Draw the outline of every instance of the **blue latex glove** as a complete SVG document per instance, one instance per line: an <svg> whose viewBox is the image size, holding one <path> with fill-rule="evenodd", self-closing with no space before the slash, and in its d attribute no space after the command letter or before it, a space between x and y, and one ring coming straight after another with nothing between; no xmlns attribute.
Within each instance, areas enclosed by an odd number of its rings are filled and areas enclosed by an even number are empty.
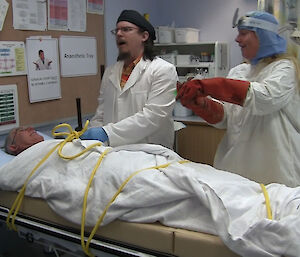
<svg viewBox="0 0 300 257"><path fill-rule="evenodd" d="M98 140L102 142L106 142L108 139L108 137L105 131L102 127L92 127L94 128L90 128L79 138L86 140Z"/></svg>

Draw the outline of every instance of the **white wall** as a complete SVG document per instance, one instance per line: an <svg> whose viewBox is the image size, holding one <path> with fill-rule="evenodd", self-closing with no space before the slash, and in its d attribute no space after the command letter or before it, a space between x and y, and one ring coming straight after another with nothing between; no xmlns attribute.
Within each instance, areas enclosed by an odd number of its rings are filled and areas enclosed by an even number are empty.
<svg viewBox="0 0 300 257"><path fill-rule="evenodd" d="M106 0L105 5L106 59L107 65L110 65L116 61L118 51L115 44L115 38L111 35L110 30L115 28L115 24L120 12L124 9L134 9L142 13L150 13L150 21L153 26L166 25L171 25L174 20L176 27L191 27L200 29L200 40L205 42L210 41L220 41L229 43L230 57L230 67L233 67L242 61L240 50L237 44L234 40L237 34L237 30L232 28L232 19L235 9L239 6L239 16L243 15L248 11L257 10L257 0L174 0Z"/></svg>

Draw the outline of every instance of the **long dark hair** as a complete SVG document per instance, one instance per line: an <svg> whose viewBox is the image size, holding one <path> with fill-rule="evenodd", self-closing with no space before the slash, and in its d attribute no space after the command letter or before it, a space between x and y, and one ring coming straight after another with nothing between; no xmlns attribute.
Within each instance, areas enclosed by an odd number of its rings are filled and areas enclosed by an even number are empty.
<svg viewBox="0 0 300 257"><path fill-rule="evenodd" d="M150 33L148 38L144 43L144 50L143 59L145 60L149 59L151 61L156 57L157 53L155 52L153 39L150 37ZM144 32L145 30L141 28L140 27L140 32Z"/></svg>

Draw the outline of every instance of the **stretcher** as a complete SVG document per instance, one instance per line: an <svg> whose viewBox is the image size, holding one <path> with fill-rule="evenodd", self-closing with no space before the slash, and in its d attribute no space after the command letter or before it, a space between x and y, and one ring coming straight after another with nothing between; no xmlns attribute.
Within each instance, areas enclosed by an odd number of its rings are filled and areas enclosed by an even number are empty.
<svg viewBox="0 0 300 257"><path fill-rule="evenodd" d="M89 253L100 256L103 251L121 256L238 256L236 252L243 256L298 256L300 249L297 239L300 234L299 208L300 204L300 188L289 188L279 184L263 185L229 172L218 170L208 165L186 161L169 149L156 145L131 145L112 148L104 146L97 141L94 148L90 148L95 142L78 140L67 141L47 140L31 147L0 168L0 219L3 223L11 213L12 206L17 195L16 191L24 192L22 185L30 178L20 210L16 214L15 224L20 236L32 241L48 245L53 249L78 253L82 249L85 253L89 243ZM65 153L53 154L40 166L35 164L51 150L64 144L66 152L77 156L79 150L86 154L70 161L61 157ZM31 177L32 171L38 166L39 172ZM93 181L88 188L88 181ZM101 162L101 166L93 165Z"/></svg>
<svg viewBox="0 0 300 257"><path fill-rule="evenodd" d="M113 254L117 256L169 256L196 257L200 256L213 257L234 257L239 256L228 249L218 236L203 233L168 227L157 223L150 224L134 223L117 220L99 229L91 244L91 252L95 254L105 252ZM80 226L72 223L64 219L53 211L44 200L39 198L25 197L20 212L17 216L16 221L19 236L30 242L42 244L50 248L79 255L82 251L80 243ZM5 191L0 191L0 220L4 225L9 210L17 195L17 192Z"/></svg>

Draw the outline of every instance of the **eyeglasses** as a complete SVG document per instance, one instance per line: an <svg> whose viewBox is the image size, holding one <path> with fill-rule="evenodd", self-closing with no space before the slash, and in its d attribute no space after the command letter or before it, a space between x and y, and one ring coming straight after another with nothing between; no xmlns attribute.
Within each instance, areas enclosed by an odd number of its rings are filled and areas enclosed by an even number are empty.
<svg viewBox="0 0 300 257"><path fill-rule="evenodd" d="M26 127L20 127L16 129L13 137L11 145L13 145L15 142L16 136L18 133L19 132L27 130L26 129Z"/></svg>
<svg viewBox="0 0 300 257"><path fill-rule="evenodd" d="M120 31L123 33L127 33L135 29L139 29L135 27L122 27L120 28L116 28L112 30L111 31L112 34L115 35Z"/></svg>

